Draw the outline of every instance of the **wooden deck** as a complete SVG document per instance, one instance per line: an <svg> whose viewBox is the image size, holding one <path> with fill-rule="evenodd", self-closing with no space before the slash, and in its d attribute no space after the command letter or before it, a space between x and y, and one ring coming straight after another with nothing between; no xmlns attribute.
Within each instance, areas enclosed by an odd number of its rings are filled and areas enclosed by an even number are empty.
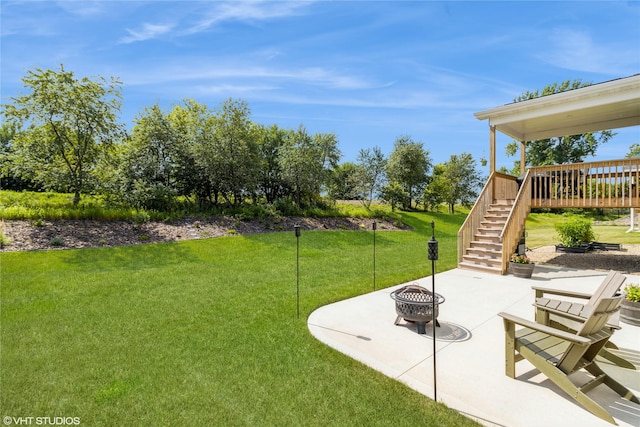
<svg viewBox="0 0 640 427"><path fill-rule="evenodd" d="M458 234L458 264L460 268L478 269L505 275L508 268L510 255L514 253L525 226L527 217L532 208L640 208L640 157L619 160L534 167L527 170L526 174L520 178L495 172L490 177ZM496 215L496 211L508 205L508 214Z"/></svg>

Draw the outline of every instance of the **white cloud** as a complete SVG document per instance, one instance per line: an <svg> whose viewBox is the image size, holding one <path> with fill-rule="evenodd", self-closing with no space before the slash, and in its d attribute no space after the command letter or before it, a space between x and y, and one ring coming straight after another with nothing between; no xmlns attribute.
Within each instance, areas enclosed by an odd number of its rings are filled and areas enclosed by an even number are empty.
<svg viewBox="0 0 640 427"><path fill-rule="evenodd" d="M206 13L205 17L187 30L185 34L192 34L207 30L212 27L220 23L228 21L260 21L291 16L297 14L298 10L313 3L309 1L298 2L259 0L250 1L216 2L212 4L213 8Z"/></svg>
<svg viewBox="0 0 640 427"><path fill-rule="evenodd" d="M637 54L637 49L630 49L628 44L624 46L618 43L599 42L593 39L590 34L583 31L564 29L558 29L551 32L546 50L537 55L538 58L560 68L584 72L598 73L620 77L626 76L636 73L640 65L640 59Z"/></svg>
<svg viewBox="0 0 640 427"><path fill-rule="evenodd" d="M167 33L173 29L175 25L162 25L145 23L141 30L135 30L127 29L129 36L124 37L119 41L125 44L157 38L159 36Z"/></svg>

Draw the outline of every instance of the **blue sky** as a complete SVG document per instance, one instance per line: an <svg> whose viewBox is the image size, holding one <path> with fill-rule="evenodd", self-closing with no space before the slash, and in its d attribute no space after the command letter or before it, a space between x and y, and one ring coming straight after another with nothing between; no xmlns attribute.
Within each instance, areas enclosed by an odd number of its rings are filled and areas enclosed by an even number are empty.
<svg viewBox="0 0 640 427"><path fill-rule="evenodd" d="M379 146L388 156L397 137L407 135L424 144L436 164L447 160L451 154L472 153L477 159L488 154L488 122L477 120L472 113L508 103L523 92L572 78L595 83L640 73L640 1L532 1L242 1L1 1L1 97L4 104L25 91L20 80L28 69L58 69L61 64L78 76L117 76L122 81L124 99L121 120L130 128L136 115L158 102L165 110L188 97L216 109L227 97L248 101L255 122L292 129L304 125L310 133L329 132L337 135L344 161L354 161L360 149ZM621 129L613 140L599 149L597 159L623 158L631 144L640 142L640 127ZM503 156L509 137L498 135L498 165L511 167L514 159Z"/></svg>

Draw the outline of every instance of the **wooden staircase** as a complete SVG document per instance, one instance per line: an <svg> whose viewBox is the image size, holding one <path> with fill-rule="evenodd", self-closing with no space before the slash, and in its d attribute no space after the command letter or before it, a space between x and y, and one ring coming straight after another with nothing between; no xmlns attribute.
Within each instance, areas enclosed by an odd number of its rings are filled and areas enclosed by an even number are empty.
<svg viewBox="0 0 640 427"><path fill-rule="evenodd" d="M503 229L515 202L513 199L496 200L488 206L487 210L473 238L465 252L459 265L462 268L479 270L498 274L502 274L502 251L503 245L500 239L500 235Z"/></svg>

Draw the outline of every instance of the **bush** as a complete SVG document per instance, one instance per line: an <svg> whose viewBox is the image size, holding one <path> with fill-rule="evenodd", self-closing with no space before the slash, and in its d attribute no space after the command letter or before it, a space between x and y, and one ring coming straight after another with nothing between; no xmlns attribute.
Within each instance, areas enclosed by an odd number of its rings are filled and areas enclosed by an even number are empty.
<svg viewBox="0 0 640 427"><path fill-rule="evenodd" d="M578 217L571 217L566 221L555 225L554 227L558 234L561 244L566 247L578 247L582 243L591 242L595 240L595 236L593 232L591 221Z"/></svg>
<svg viewBox="0 0 640 427"><path fill-rule="evenodd" d="M624 289L626 294L625 297L628 301L636 302L640 302L640 285L636 284L630 284Z"/></svg>

